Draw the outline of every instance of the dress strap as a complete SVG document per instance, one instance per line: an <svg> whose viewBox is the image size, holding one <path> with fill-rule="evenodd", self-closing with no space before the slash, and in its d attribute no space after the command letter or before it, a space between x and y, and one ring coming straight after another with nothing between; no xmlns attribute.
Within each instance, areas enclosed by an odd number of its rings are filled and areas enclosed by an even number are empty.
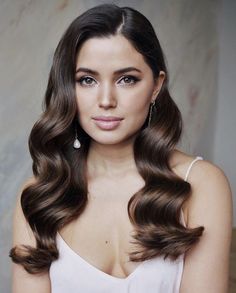
<svg viewBox="0 0 236 293"><path fill-rule="evenodd" d="M186 174L185 179L183 180L187 181L188 177L189 174L192 167L195 162L199 160L203 160L204 159L200 156L197 156L191 163L188 168Z"/></svg>

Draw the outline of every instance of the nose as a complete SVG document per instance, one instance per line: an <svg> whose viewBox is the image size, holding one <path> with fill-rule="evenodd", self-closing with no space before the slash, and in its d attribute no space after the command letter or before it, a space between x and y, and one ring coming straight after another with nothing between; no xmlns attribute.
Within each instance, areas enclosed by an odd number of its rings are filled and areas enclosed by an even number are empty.
<svg viewBox="0 0 236 293"><path fill-rule="evenodd" d="M99 94L98 100L98 104L100 108L102 108L107 109L116 107L117 103L116 95L114 90L112 86L113 85L108 84L104 84L101 88L101 90Z"/></svg>

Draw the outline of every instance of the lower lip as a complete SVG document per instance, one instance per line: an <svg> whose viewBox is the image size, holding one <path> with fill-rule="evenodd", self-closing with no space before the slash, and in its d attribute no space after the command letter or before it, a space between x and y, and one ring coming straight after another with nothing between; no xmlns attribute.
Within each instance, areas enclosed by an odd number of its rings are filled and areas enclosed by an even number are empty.
<svg viewBox="0 0 236 293"><path fill-rule="evenodd" d="M119 126L119 125L121 122L121 120L109 121L100 120L96 120L94 119L95 124L100 128L104 130L112 130Z"/></svg>

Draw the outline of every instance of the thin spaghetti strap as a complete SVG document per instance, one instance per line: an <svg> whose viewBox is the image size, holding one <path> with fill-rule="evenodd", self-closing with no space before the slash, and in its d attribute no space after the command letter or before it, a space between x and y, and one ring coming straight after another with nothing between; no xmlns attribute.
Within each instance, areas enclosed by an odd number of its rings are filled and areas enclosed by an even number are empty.
<svg viewBox="0 0 236 293"><path fill-rule="evenodd" d="M199 160L203 160L204 159L200 156L197 156L191 163L188 168L186 174L185 179L183 180L187 181L188 177L189 174L192 167L195 162Z"/></svg>

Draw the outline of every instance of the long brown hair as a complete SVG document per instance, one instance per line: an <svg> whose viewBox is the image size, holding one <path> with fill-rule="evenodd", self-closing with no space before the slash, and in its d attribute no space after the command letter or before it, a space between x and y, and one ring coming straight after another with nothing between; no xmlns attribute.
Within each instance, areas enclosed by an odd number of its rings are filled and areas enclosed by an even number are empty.
<svg viewBox="0 0 236 293"><path fill-rule="evenodd" d="M121 34L130 41L137 51L141 53L152 70L155 79L161 70L166 73L166 77L156 102L150 126L146 120L135 140L134 147L134 156L138 171L145 182L145 186L131 197L127 207L130 220L136 229L132 239L141 247L138 251L130 253L130 261L141 261L160 255L174 259L192 247L199 239L205 227L197 227L192 230L181 225L180 216L181 207L191 194L191 186L171 170L169 163L170 155L181 136L182 128L182 119L180 111L170 95L168 89L168 74L160 44L152 26L145 16L132 8L106 4L88 10L73 21L62 37L56 49L45 95L43 112L40 118L33 127L29 137L29 148L33 162L32 166L35 182L23 190L21 197L22 210L36 238L36 248L24 245L11 248L10 256L14 262L21 264L28 272L34 274L49 270L51 262L59 258L59 254L56 244L57 231L64 226L80 216L86 206L88 189L86 174L86 162L90 142L90 138L79 125L75 95L75 79L76 57L83 43L91 37L107 37L112 35ZM79 150L73 148L75 126L78 130L79 139L82 145Z"/></svg>

